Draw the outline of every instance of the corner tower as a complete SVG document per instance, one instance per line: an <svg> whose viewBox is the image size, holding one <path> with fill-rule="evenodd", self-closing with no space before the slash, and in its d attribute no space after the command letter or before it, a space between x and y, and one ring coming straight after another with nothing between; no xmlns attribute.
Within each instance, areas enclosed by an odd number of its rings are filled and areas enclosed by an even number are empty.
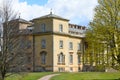
<svg viewBox="0 0 120 80"><path fill-rule="evenodd" d="M68 21L70 20L61 17L54 14L53 15L51 11L50 14L37 18L36 18L32 20L34 24L34 35L33 33L34 38L34 42L35 46L34 44L35 49L34 47L35 51L34 49L35 57L35 70L38 71L55 71L54 68L54 64L55 64L54 60L56 59L56 55L55 57L57 51L55 47L56 46L58 47L59 46L59 42L58 41L59 41L56 37L56 35L61 35L68 34ZM56 43L57 42L57 45Z"/></svg>

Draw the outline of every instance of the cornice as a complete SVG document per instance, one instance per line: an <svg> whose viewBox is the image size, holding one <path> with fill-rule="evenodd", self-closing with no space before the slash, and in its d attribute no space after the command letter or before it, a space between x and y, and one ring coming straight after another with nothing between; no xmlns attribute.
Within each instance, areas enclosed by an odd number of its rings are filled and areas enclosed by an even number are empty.
<svg viewBox="0 0 120 80"><path fill-rule="evenodd" d="M51 35L56 35L61 36L72 37L82 39L86 38L85 37L81 37L76 35L76 36L71 34L58 32L53 32L50 31L46 32L37 32L33 33L34 36L38 36Z"/></svg>

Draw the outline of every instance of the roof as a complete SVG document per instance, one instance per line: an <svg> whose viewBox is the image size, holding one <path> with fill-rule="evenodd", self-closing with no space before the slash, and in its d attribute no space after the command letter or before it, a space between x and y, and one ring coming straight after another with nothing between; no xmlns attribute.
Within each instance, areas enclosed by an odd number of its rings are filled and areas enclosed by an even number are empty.
<svg viewBox="0 0 120 80"><path fill-rule="evenodd" d="M54 14L53 15L51 11L50 14L36 18L33 20L37 19L41 19L48 18L54 18L64 20L69 21L69 20L59 16Z"/></svg>
<svg viewBox="0 0 120 80"><path fill-rule="evenodd" d="M24 23L28 23L28 24L32 23L26 20L21 18L18 18L11 21L18 21Z"/></svg>
<svg viewBox="0 0 120 80"><path fill-rule="evenodd" d="M21 18L17 20L20 22L27 23L32 23L24 19Z"/></svg>

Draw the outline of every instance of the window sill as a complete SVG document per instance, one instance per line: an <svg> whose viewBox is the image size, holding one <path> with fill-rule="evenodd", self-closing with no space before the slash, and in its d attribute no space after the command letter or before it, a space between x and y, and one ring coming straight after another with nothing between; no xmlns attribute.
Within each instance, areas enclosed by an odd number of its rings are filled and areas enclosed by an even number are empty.
<svg viewBox="0 0 120 80"><path fill-rule="evenodd" d="M70 63L70 65L73 65L73 63Z"/></svg>
<svg viewBox="0 0 120 80"><path fill-rule="evenodd" d="M65 63L56 63L59 65L65 65Z"/></svg>
<svg viewBox="0 0 120 80"><path fill-rule="evenodd" d="M40 48L43 49L47 49L45 48Z"/></svg>
<svg viewBox="0 0 120 80"><path fill-rule="evenodd" d="M41 63L41 65L46 65L46 63Z"/></svg>
<svg viewBox="0 0 120 80"><path fill-rule="evenodd" d="M83 63L78 63L78 65L81 65Z"/></svg>

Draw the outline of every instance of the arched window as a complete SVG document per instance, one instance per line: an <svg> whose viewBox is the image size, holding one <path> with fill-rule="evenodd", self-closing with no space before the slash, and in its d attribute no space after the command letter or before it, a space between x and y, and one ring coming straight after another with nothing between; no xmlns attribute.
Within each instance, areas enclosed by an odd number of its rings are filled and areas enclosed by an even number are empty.
<svg viewBox="0 0 120 80"><path fill-rule="evenodd" d="M58 56L58 63L61 64L65 63L65 55L62 54L64 53L60 53Z"/></svg>
<svg viewBox="0 0 120 80"><path fill-rule="evenodd" d="M39 54L41 54L41 62L42 64L46 64L46 54L48 54L44 51L43 51Z"/></svg>

